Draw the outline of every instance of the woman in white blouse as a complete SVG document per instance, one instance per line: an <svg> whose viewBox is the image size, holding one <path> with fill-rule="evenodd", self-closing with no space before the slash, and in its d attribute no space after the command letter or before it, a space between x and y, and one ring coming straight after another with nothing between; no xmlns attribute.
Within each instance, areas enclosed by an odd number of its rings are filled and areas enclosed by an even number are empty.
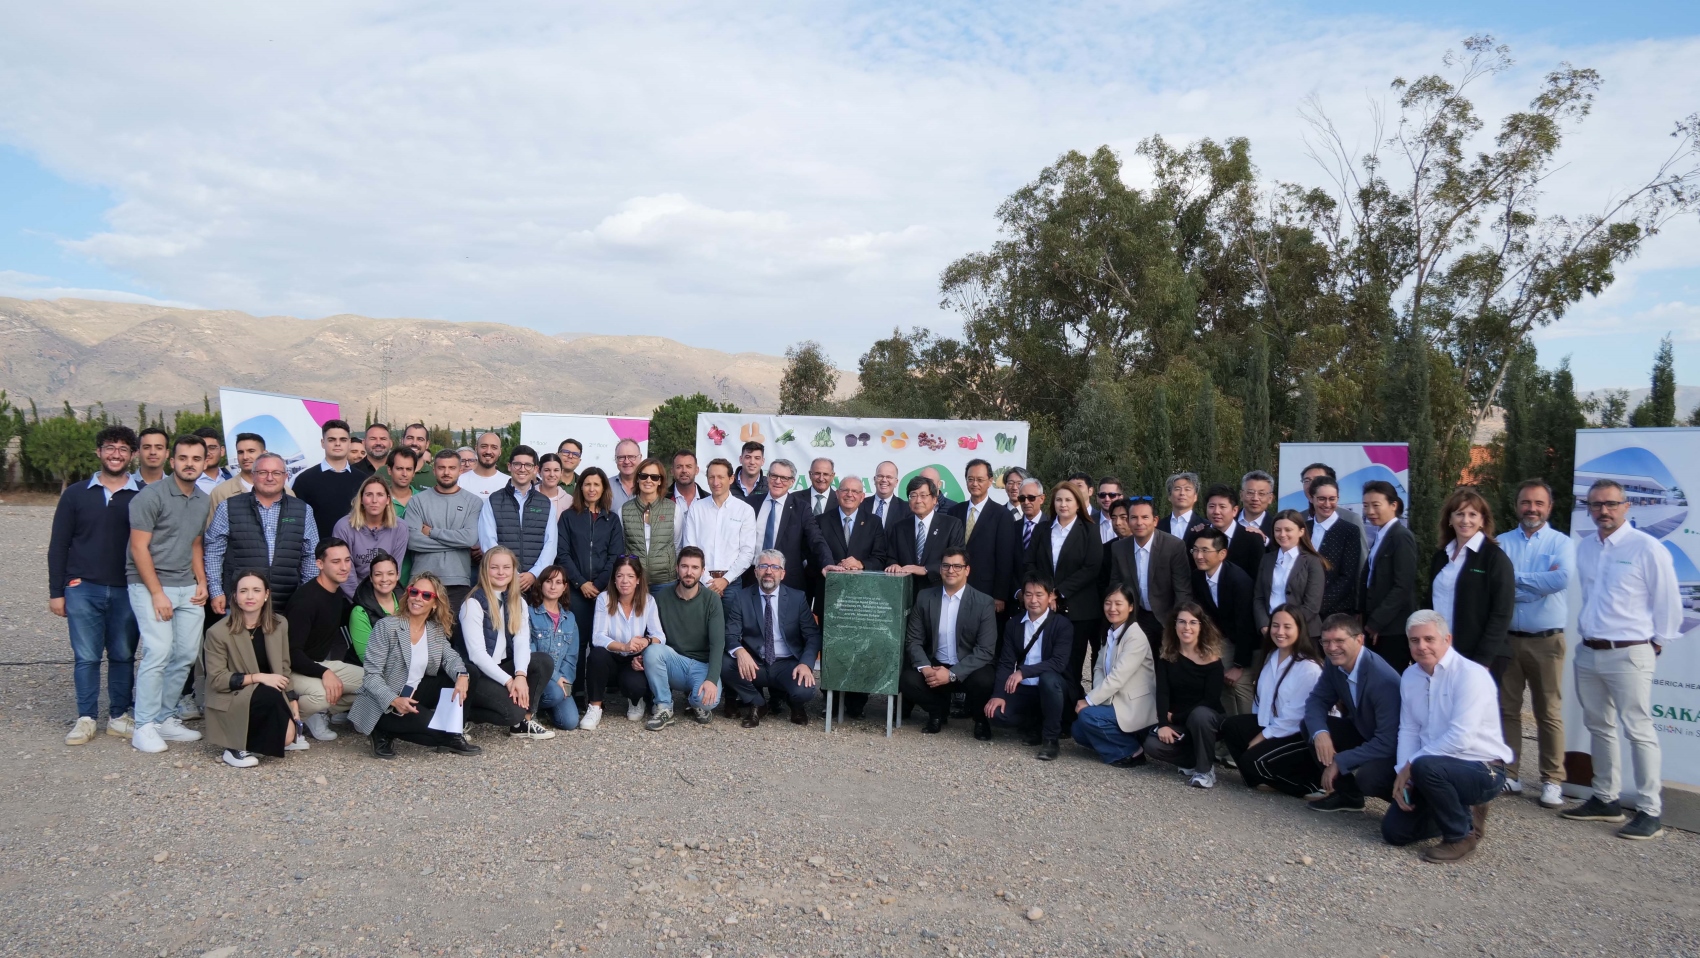
<svg viewBox="0 0 1700 958"><path fill-rule="evenodd" d="M1431 560L1431 609L1443 615L1450 629L1455 651L1489 669L1497 684L1510 662L1509 628L1514 612L1516 581L1515 566L1494 539L1494 521L1488 501L1473 489L1457 489L1442 506L1439 545Z"/></svg>
<svg viewBox="0 0 1700 958"><path fill-rule="evenodd" d="M1254 712L1227 718L1221 725L1221 736L1249 788L1264 784L1302 798L1315 788L1309 744L1302 729L1307 698L1322 674L1317 648L1311 640L1305 610L1284 603L1272 613L1264 646L1265 662L1258 679Z"/></svg>
<svg viewBox="0 0 1700 958"><path fill-rule="evenodd" d="M512 736L541 740L554 738L554 731L535 721L534 716L555 668L550 656L530 649L529 612L516 579L516 559L512 551L499 545L484 554L477 585L470 591L460 610L461 636L471 677L466 706L466 720L506 726Z"/></svg>
<svg viewBox="0 0 1700 958"><path fill-rule="evenodd" d="M1253 610L1254 623L1267 636L1273 611L1283 605L1290 605L1303 610L1309 629L1309 637L1313 642L1320 637L1321 608L1329 565L1316 551L1307 533L1304 516L1296 510L1284 510L1278 514L1273 525L1274 548L1265 554L1254 589Z"/></svg>
<svg viewBox="0 0 1700 958"><path fill-rule="evenodd" d="M649 691L648 679L643 672L642 652L652 643L665 643L665 637L654 600L649 591L641 562L633 555L617 557L611 570L610 588L596 600L587 668L587 710L579 725L580 730L595 730L603 717L603 699L611 681L616 681L628 704L627 720L638 721L644 719Z"/></svg>

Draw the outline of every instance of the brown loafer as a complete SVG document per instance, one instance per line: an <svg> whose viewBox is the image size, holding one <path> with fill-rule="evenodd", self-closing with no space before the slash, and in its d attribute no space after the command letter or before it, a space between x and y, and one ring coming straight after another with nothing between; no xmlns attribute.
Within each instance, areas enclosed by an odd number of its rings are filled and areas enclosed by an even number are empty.
<svg viewBox="0 0 1700 958"><path fill-rule="evenodd" d="M741 724L742 728L754 728L758 727L762 719L764 710L758 707L751 706L744 709L744 715Z"/></svg>
<svg viewBox="0 0 1700 958"><path fill-rule="evenodd" d="M1490 807L1488 803L1472 806L1473 826L1473 832L1478 840L1486 837L1486 823Z"/></svg>
<svg viewBox="0 0 1700 958"><path fill-rule="evenodd" d="M1458 841L1444 841L1426 850L1423 856L1424 860L1433 863L1451 863L1461 861L1471 856L1479 844L1480 838L1473 832Z"/></svg>

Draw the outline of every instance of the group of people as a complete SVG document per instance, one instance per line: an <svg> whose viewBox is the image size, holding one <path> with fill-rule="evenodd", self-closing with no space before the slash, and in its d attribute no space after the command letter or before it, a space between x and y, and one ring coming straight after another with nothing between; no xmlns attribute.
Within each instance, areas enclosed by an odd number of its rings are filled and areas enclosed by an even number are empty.
<svg viewBox="0 0 1700 958"><path fill-rule="evenodd" d="M101 660L107 661L108 731L147 753L204 737L184 723L205 715L205 735L236 768L335 738L340 724L369 737L375 757L393 760L398 742L475 755L462 723L485 722L532 740L600 726L610 690L619 691L628 719L660 732L682 715L708 725L717 711L751 729L778 712L803 725L817 693L827 575L878 571L914 582L899 692L935 735L956 715L970 717L977 740L1011 726L1048 761L1069 737L1111 765L1173 764L1198 788L1214 787L1218 765L1237 768L1244 783L1306 798L1317 811L1363 811L1368 796L1389 801L1382 834L1395 845L1440 836L1427 858L1453 862L1474 852L1494 796L1517 791L1523 695L1533 692L1543 805L1561 808L1566 592L1573 574L1583 590L1576 683L1593 741L1593 796L1564 817L1621 823L1618 729L1632 742L1636 813L1617 834L1643 839L1660 835L1660 753L1649 710L1654 656L1681 631L1673 562L1657 541L1631 526L1622 487L1602 479L1587 496L1595 529L1567 537L1548 526L1553 491L1539 479L1518 488L1519 525L1497 536L1488 501L1466 486L1445 502L1428 603L1419 588L1417 547L1393 484L1365 484L1362 517L1341 508L1337 477L1324 463L1303 470L1308 509L1273 511L1274 479L1261 471L1203 490L1192 473L1169 478L1166 513L1113 478L1072 477L1053 483L976 458L962 472L967 499L953 503L931 467L903 480L895 463L881 462L866 482L821 457L800 470L750 441L735 463L678 450L664 463L628 440L616 448L614 475L581 464L583 446L571 438L546 455L486 432L471 449L430 450L424 425L353 431L336 419L322 426L323 461L295 476L257 434L238 434L227 470L218 436L108 427L96 439L102 470L63 493L49 549L50 609L69 620L79 715L66 744L85 744L97 734ZM859 718L868 696L846 693L846 711Z"/></svg>

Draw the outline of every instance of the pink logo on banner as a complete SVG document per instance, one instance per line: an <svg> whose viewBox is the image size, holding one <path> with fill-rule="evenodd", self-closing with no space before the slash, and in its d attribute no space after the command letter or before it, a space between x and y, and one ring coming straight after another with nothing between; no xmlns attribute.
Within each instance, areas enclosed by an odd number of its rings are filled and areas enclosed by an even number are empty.
<svg viewBox="0 0 1700 958"><path fill-rule="evenodd" d="M647 442L649 438L650 424L648 419L626 418L611 418L607 420L612 431L622 440L628 439L638 442Z"/></svg>
<svg viewBox="0 0 1700 958"><path fill-rule="evenodd" d="M339 417L339 403L308 400L302 400L303 405L314 420L316 424L322 427L328 422Z"/></svg>
<svg viewBox="0 0 1700 958"><path fill-rule="evenodd" d="M1407 470L1409 463L1409 453L1407 445L1374 445L1366 444L1363 448L1366 456L1370 462L1384 466L1396 474Z"/></svg>

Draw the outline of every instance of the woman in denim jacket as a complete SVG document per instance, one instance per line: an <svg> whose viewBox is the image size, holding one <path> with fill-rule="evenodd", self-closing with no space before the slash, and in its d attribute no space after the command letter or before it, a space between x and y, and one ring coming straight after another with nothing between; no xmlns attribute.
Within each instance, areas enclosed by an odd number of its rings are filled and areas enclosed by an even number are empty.
<svg viewBox="0 0 1700 958"><path fill-rule="evenodd" d="M579 654L579 631L566 597L568 586L566 572L559 565L550 565L543 570L526 595L529 611L532 650L547 653L555 664L549 684L542 691L541 710L548 713L556 727L562 730L575 730L579 727L580 713L571 693L576 674Z"/></svg>

